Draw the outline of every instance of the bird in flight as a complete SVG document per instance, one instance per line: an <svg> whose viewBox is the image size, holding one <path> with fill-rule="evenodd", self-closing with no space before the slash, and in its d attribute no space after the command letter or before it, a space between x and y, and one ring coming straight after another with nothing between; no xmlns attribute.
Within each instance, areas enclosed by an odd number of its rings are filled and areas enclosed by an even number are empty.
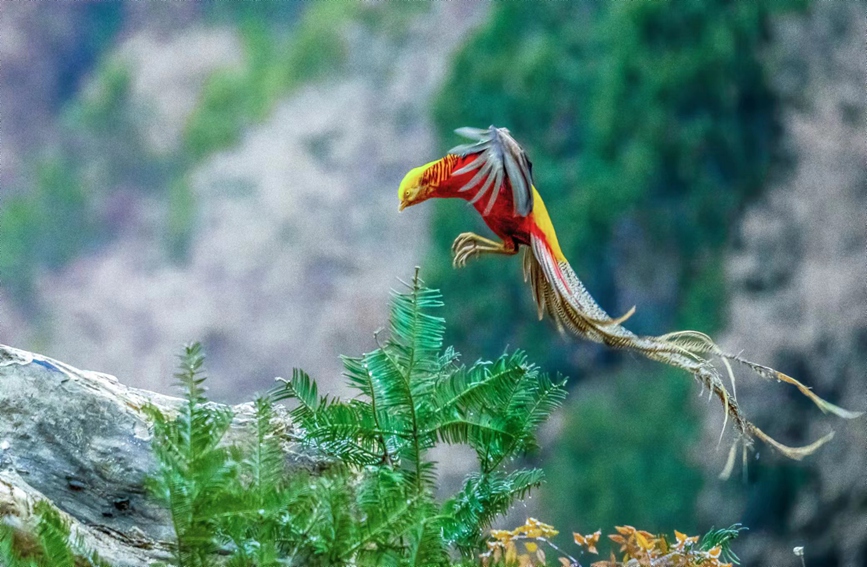
<svg viewBox="0 0 867 567"><path fill-rule="evenodd" d="M722 351L707 334L696 331L682 331L659 336L638 336L622 325L634 312L634 307L620 317L612 317L602 309L580 281L564 255L546 207L533 182L532 164L524 151L507 129L491 126L487 129L459 128L456 133L472 142L452 148L444 157L413 169L406 174L399 187L400 210L433 198L461 198L474 206L499 241L468 232L458 235L452 246L454 267L462 267L472 258L484 255L515 255L523 247L524 281L529 281L540 320L547 314L562 333L568 333L616 348L632 351L688 372L722 402L726 418L732 420L739 434L732 446L724 476L730 472L735 459L738 442L742 441L744 460L755 436L790 458L799 459L813 452L832 437L833 432L806 447L789 447L773 439L744 417L735 397L735 380L731 362L743 365L762 378L786 382L795 386L822 410L846 418L855 418L862 414L843 409L820 398L800 382L776 370ZM726 370L732 386L730 394L717 364Z"/></svg>

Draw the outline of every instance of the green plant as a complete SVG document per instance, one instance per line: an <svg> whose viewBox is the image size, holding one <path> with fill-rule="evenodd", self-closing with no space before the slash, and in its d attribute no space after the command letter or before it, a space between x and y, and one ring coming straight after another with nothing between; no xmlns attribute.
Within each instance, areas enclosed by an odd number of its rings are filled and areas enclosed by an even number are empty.
<svg viewBox="0 0 867 567"><path fill-rule="evenodd" d="M0 523L0 562L6 567L109 567L96 554L87 549L80 534L73 535L68 521L48 501L40 500L34 506L34 515L37 520L34 530L29 532L6 521Z"/></svg>
<svg viewBox="0 0 867 567"><path fill-rule="evenodd" d="M484 527L544 479L541 469L508 470L507 463L535 447L534 429L564 400L563 382L552 382L519 352L505 354L496 361L462 365L453 349L442 349L444 321L431 312L442 306L440 293L424 287L417 274L406 291L393 296L390 335L377 350L359 357L344 357L346 377L360 395L347 402L319 396L316 383L300 369L268 396L257 399L252 434L245 443L228 448L221 443L233 416L227 409L208 403L204 395L201 346L186 347L178 376L187 398L173 418L150 406L147 411L154 423L154 450L160 466L150 482L154 494L169 507L177 536L175 554L178 565L192 567L206 566L210 555L219 548L230 551L230 566L294 564L315 565L448 565L453 549L468 557L481 550ZM468 444L478 455L479 470L468 476L459 492L441 503L435 499L435 465L426 454L436 443ZM286 470L280 443L280 420L274 419L274 401L293 400L298 404L290 413L301 443L328 460L320 473Z"/></svg>
<svg viewBox="0 0 867 567"><path fill-rule="evenodd" d="M185 399L174 419L170 419L153 405L145 406L145 412L153 421L153 450L159 464L157 471L149 478L149 487L156 498L169 506L176 536L175 555L179 565L187 567L208 566L208 555L214 550L213 525L222 507L222 499L235 475L235 463L231 460L228 449L219 445L234 416L228 408L208 404L202 384L205 379L202 369L204 359L200 343L186 346L177 377L185 392Z"/></svg>
<svg viewBox="0 0 867 567"><path fill-rule="evenodd" d="M189 119L185 131L186 151L193 162L237 142L244 127L263 119L269 114L278 100L299 85L344 71L349 54L345 33L348 24L360 24L377 33L395 36L407 29L412 16L428 7L423 2L400 2L377 4L349 2L314 2L301 7L269 7L263 9L240 5L220 9L224 16L232 18L239 26L244 43L246 60L241 68L218 71L207 82L195 111ZM273 22L282 20L291 25L275 26ZM285 12L282 16L268 13L275 10Z"/></svg>
<svg viewBox="0 0 867 567"><path fill-rule="evenodd" d="M0 201L0 283L14 295L26 304L31 297L34 278L39 269L56 269L74 257L100 236L101 232L94 219L78 170L70 160L61 158L51 158L40 161L35 169L36 179L32 191L15 193Z"/></svg>
<svg viewBox="0 0 867 567"><path fill-rule="evenodd" d="M540 544L558 552L562 565L578 563L552 540L557 530L533 519L517 530L485 532L492 520L544 480L541 469L510 467L512 460L536 448L535 429L565 399L564 381L553 382L518 352L504 354L495 361L463 365L453 348L443 348L444 321L434 313L443 306L439 292L426 288L416 274L406 291L393 295L389 334L372 353L344 358L345 376L359 394L347 402L319 395L317 384L301 370L254 403L254 415L233 445L225 439L234 417L230 408L209 402L205 394L204 354L199 343L185 347L176 376L186 395L169 413L148 404L144 410L154 424L152 446L158 465L147 481L152 495L168 507L176 536L172 564L178 567L203 567L217 564L238 567L374 565L491 565L544 564ZM36 505L38 522L32 533L7 521L0 525L0 559L6 567L105 567L46 500ZM660 556L671 550L694 562L682 565L714 565L737 559L728 549L740 527L712 531L701 542L678 533L676 545L625 525L612 538L630 558ZM436 498L436 469L427 452L437 443L469 445L478 457L478 470L468 475L458 493L442 501ZM313 456L308 467L287 461L286 443L305 446ZM594 554L601 534L573 534L576 543ZM288 416L274 404L287 399L296 404Z"/></svg>

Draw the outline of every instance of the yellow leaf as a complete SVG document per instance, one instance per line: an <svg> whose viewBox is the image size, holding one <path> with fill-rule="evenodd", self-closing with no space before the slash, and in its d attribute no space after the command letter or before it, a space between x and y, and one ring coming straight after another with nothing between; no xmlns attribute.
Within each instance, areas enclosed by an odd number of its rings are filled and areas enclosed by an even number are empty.
<svg viewBox="0 0 867 567"><path fill-rule="evenodd" d="M657 546L661 553L664 555L669 553L669 544L666 537L662 535L657 541Z"/></svg>
<svg viewBox="0 0 867 567"><path fill-rule="evenodd" d="M525 542L525 547L527 551L531 553L535 552L538 548L537 544L533 542Z"/></svg>
<svg viewBox="0 0 867 567"><path fill-rule="evenodd" d="M641 548L646 551L651 549L652 545L644 535L640 531L635 533L636 540Z"/></svg>
<svg viewBox="0 0 867 567"><path fill-rule="evenodd" d="M572 565L569 559L562 557L558 558L558 559L561 565L561 567L572 567Z"/></svg>
<svg viewBox="0 0 867 567"><path fill-rule="evenodd" d="M709 556L714 559L716 559L720 556L721 552L721 547L717 546L707 552L708 556Z"/></svg>
<svg viewBox="0 0 867 567"><path fill-rule="evenodd" d="M510 541L506 544L505 562L512 563L517 561L517 551L514 542Z"/></svg>
<svg viewBox="0 0 867 567"><path fill-rule="evenodd" d="M493 550L492 555L492 556L494 563L498 563L501 561L503 553L502 547L498 547Z"/></svg>
<svg viewBox="0 0 867 567"><path fill-rule="evenodd" d="M698 536L692 536L690 537L685 534L675 530L675 535L678 542L672 547L676 550L680 551L684 549L686 545L692 544L698 542Z"/></svg>

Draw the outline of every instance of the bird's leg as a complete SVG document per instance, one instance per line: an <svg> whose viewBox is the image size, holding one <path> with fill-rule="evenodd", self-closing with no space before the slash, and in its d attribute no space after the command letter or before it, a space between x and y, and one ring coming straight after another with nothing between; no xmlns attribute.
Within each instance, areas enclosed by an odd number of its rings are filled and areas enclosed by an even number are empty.
<svg viewBox="0 0 867 567"><path fill-rule="evenodd" d="M459 235L455 240L452 246L453 258L453 266L456 268L465 266L468 260L473 256L479 256L483 254L494 254L513 255L517 253L517 247L512 241L506 242L497 242L483 237L471 232L467 232Z"/></svg>

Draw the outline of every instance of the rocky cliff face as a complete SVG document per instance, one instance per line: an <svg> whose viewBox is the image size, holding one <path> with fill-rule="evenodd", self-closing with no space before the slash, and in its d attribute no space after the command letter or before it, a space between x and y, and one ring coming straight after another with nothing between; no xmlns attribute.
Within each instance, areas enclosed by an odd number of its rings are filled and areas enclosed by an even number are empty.
<svg viewBox="0 0 867 567"><path fill-rule="evenodd" d="M248 129L239 144L206 160L189 175L197 207L187 261L175 265L166 256L162 217L166 206L145 195L131 196L121 234L107 248L39 279L37 302L48 318L37 326L7 306L0 325L5 342L39 350L71 362L130 378L130 383L166 392L172 383L173 353L187 340L202 340L209 357L213 394L217 399L238 400L253 390L269 388L273 378L298 366L340 391L340 354L355 354L374 347L373 331L385 323L389 291L419 263L428 238L426 210L397 214L396 188L404 172L438 154L426 115L429 100L444 74L450 53L483 14L483 4L436 3L410 20L406 35L375 34L351 23L343 29L349 48L349 72L302 88L280 102L267 120ZM238 64L239 41L230 30L206 28L196 22L155 34L145 26L129 35L117 51L129 68L135 103L151 112L143 128L155 154L171 152L205 78L214 69Z"/></svg>
<svg viewBox="0 0 867 567"><path fill-rule="evenodd" d="M780 180L744 215L728 265L730 297L725 347L732 351L743 349L748 359L763 361L815 388L816 392L850 409L867 409L867 266L865 262L865 204L867 200L867 168L865 164L864 35L863 7L851 2L813 4L807 17L780 21L775 29L775 55L784 62L776 84L788 101L783 121L795 165L791 174ZM797 463L785 463L765 447L750 461L746 486L734 480L723 490L710 478L702 507L707 524L741 520L752 530L739 549L745 566L797 565L791 548L805 545L806 565L854 567L867 563L867 485L864 481L867 464L867 418L847 422L821 413L788 386L740 380L737 392L758 425L785 442L803 445L835 429L837 437L815 455ZM722 423L717 411L709 414L706 445L716 442ZM721 471L726 451L709 466L713 475Z"/></svg>

